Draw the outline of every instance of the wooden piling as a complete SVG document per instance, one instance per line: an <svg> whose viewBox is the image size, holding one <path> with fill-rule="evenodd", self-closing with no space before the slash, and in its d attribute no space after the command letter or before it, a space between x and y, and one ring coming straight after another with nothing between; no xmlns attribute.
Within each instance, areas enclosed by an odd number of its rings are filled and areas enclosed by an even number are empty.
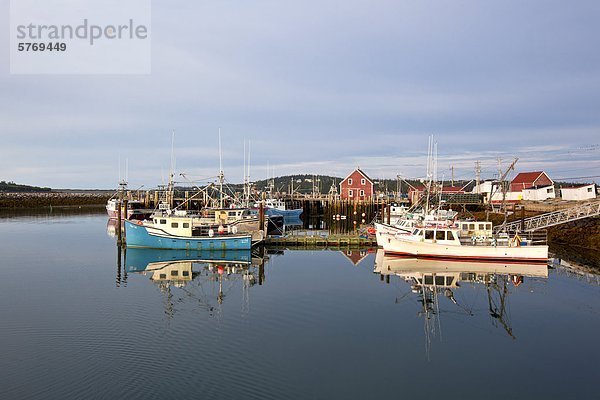
<svg viewBox="0 0 600 400"><path fill-rule="evenodd" d="M117 246L121 247L122 243L122 227L121 229L122 221L122 209L121 204L119 201L117 213L118 218L117 231Z"/></svg>
<svg viewBox="0 0 600 400"><path fill-rule="evenodd" d="M123 207L125 214L124 219L127 220L128 200L126 199L124 200L123 201ZM127 241L126 240L126 234L124 228L123 230L123 242ZM120 229L120 224L119 227Z"/></svg>

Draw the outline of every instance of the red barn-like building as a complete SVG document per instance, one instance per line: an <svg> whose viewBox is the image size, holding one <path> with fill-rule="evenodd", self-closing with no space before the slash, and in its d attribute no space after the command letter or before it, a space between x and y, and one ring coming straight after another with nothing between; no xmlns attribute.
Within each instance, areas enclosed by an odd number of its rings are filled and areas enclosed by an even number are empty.
<svg viewBox="0 0 600 400"><path fill-rule="evenodd" d="M521 192L526 189L537 187L539 188L543 187L552 186L554 183L547 174L543 171L538 171L534 172L522 172L517 175L512 181L510 185L510 192Z"/></svg>
<svg viewBox="0 0 600 400"><path fill-rule="evenodd" d="M341 199L350 200L368 200L374 198L374 187L373 182L360 168L356 168L353 172L340 182L340 195Z"/></svg>

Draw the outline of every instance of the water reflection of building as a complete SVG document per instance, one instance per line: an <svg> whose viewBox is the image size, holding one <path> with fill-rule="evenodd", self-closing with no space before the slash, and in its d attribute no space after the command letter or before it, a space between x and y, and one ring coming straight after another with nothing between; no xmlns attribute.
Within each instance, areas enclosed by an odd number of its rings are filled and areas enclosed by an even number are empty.
<svg viewBox="0 0 600 400"><path fill-rule="evenodd" d="M352 264L356 266L360 264L367 256L368 254L368 250L364 249L360 250L344 250L340 251Z"/></svg>
<svg viewBox="0 0 600 400"><path fill-rule="evenodd" d="M265 277L264 269L265 257L259 253L248 251L190 251L139 249L127 249L124 259L123 274L118 262L117 281L127 279L127 275L134 273L148 276L150 281L156 285L165 296L165 314L172 318L177 311L176 306L192 298L212 315L223 302L229 293L237 287L241 287L244 302L243 309L248 306L248 291L251 286L263 284Z"/></svg>
<svg viewBox="0 0 600 400"><path fill-rule="evenodd" d="M411 293L416 296L420 307L418 314L424 318L426 338L426 352L429 353L431 339L436 333L440 326L440 316L442 312L460 314L473 317L475 308L470 304L457 298L456 294L463 283L479 284L485 288L487 297L487 309L494 326L502 327L510 337L515 338L511 324L508 309L508 300L509 288L519 287L527 277L547 279L549 270L545 264L529 264L517 263L513 264L481 262L461 262L385 256L383 250L378 250L375 262L374 272L380 274L381 280L390 283L390 277L397 276L402 281L410 285L410 292L402 297L406 297ZM444 298L454 309L442 310L440 302Z"/></svg>

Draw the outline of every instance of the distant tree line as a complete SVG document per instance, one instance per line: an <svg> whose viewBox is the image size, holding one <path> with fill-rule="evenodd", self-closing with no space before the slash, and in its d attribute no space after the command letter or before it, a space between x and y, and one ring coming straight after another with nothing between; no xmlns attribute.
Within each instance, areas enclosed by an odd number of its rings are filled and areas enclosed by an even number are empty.
<svg viewBox="0 0 600 400"><path fill-rule="evenodd" d="M0 181L0 192L50 192L52 188L46 187L41 187L25 185L17 184L11 181L7 182L5 181Z"/></svg>

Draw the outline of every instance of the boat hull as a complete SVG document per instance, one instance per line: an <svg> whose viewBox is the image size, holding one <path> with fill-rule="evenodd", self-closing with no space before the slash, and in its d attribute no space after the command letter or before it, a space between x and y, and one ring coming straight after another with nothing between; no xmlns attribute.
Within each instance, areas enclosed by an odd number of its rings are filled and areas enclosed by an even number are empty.
<svg viewBox="0 0 600 400"><path fill-rule="evenodd" d="M411 256L415 256L419 258L423 258L470 261L474 260L495 262L500 261L525 262L547 262L548 258L548 246L543 245L529 246L503 246L481 245L469 246L471 245L455 245L409 240L397 235L396 236L388 235L382 244L386 254L392 255Z"/></svg>
<svg viewBox="0 0 600 400"><path fill-rule="evenodd" d="M408 230L388 224L380 223L375 223L376 232L375 236L376 236L377 245L380 247L383 247L385 241L389 235L394 236L392 235L399 234L406 234L410 233Z"/></svg>
<svg viewBox="0 0 600 400"><path fill-rule="evenodd" d="M171 235L159 229L141 224L139 225L126 220L125 223L125 234L127 247L138 248L168 249L189 250L194 250L198 251L207 250L246 250L252 248L252 235L248 234L230 235L216 235L212 237L207 236L195 237L188 237Z"/></svg>

